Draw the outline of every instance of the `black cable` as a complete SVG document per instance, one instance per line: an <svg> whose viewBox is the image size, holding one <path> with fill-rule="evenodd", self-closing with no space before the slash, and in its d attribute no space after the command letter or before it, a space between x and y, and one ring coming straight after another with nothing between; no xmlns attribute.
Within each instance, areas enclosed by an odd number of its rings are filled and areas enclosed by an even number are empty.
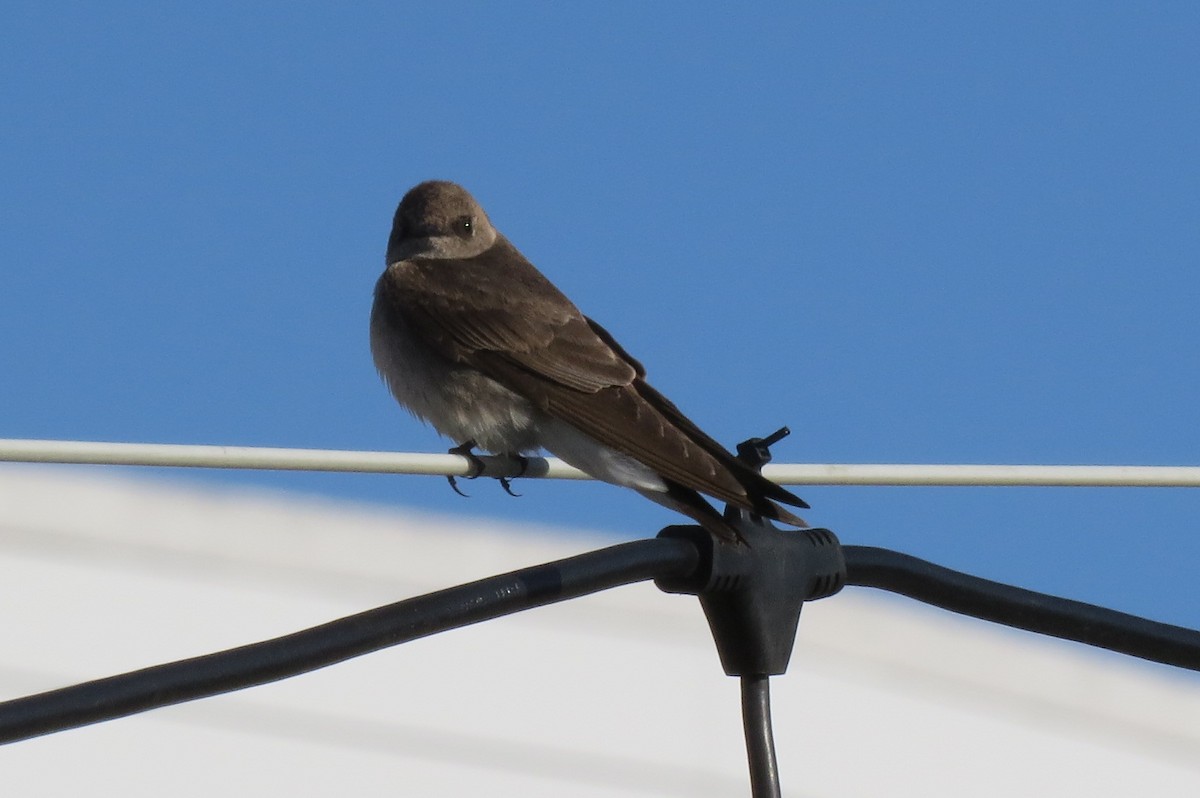
<svg viewBox="0 0 1200 798"><path fill-rule="evenodd" d="M843 546L848 584L878 588L897 593L944 609L1017 628L1074 641L1157 662L1193 670L1200 670L1200 631L1157 622L1089 604L1039 593L995 582L948 569L914 557L885 549L861 546Z"/></svg>
<svg viewBox="0 0 1200 798"><path fill-rule="evenodd" d="M0 743L11 742L282 679L442 631L622 585L663 576L685 576L697 567L698 554L692 542L663 538L636 541L513 572L392 604L274 639L0 703Z"/></svg>
<svg viewBox="0 0 1200 798"><path fill-rule="evenodd" d="M769 690L769 675L744 675L740 677L743 721L751 783L752 798L781 798L781 789L772 729Z"/></svg>
<svg viewBox="0 0 1200 798"><path fill-rule="evenodd" d="M701 556L694 541L683 538L664 537L628 543L410 599L275 639L0 703L0 744L282 679L393 645L511 613L650 578L686 577L697 571ZM1200 632L1156 622L1075 601L1053 597L959 573L907 555L873 547L843 546L847 583L893 591L942 608L1018 628L1064 638L1179 667L1200 671ZM752 773L777 775L771 739L766 678L752 675L743 681L744 718Z"/></svg>

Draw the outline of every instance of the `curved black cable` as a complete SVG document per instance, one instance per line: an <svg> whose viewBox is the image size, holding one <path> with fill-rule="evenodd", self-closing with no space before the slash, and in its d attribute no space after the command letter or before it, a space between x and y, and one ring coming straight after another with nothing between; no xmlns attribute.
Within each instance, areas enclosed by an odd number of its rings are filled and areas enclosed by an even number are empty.
<svg viewBox="0 0 1200 798"><path fill-rule="evenodd" d="M700 556L693 541L666 537L627 543L403 601L275 639L0 703L0 743L10 742L281 679L435 633L644 579L685 576L696 571ZM1189 669L1200 670L1200 632L1148 620L1083 603L1041 594L956 572L901 553L871 547L844 546L847 583L889 590L962 614ZM758 699L744 692L755 685L743 682L744 711L768 712L765 683ZM747 726L748 744L753 727L759 740L769 740L769 714L756 715L768 725ZM752 773L774 758L754 764L755 751L751 749Z"/></svg>
<svg viewBox="0 0 1200 798"><path fill-rule="evenodd" d="M880 548L861 546L843 546L848 584L883 589L955 612L1025 630L1070 640L1157 662L1193 670L1200 670L1200 631L1157 622L1093 605L1010 586L962 573L901 553Z"/></svg>
<svg viewBox="0 0 1200 798"><path fill-rule="evenodd" d="M769 676L757 674L740 676L743 722L751 784L752 798L781 798L781 791L776 753L774 744L770 709L769 686Z"/></svg>
<svg viewBox="0 0 1200 798"><path fill-rule="evenodd" d="M0 703L0 743L6 743L274 681L442 631L630 583L666 576L685 576L697 567L698 554L694 544L684 540L650 539L626 543L402 601L274 639Z"/></svg>

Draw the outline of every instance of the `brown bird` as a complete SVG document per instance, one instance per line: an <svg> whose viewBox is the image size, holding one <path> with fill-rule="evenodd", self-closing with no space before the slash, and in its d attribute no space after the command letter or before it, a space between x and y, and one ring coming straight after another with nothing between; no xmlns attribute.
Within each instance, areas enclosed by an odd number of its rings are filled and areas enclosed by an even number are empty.
<svg viewBox="0 0 1200 798"><path fill-rule="evenodd" d="M411 188L397 207L386 255L386 268L376 285L371 318L371 348L376 366L398 403L460 445L450 451L467 454L476 446L495 454L532 454L543 448L597 479L632 488L653 501L688 515L722 539L737 540L735 529L700 494L796 527L808 524L775 502L808 508L805 502L737 459L645 381L645 370L603 327L584 315L493 226L479 204L465 189L449 181L428 181Z"/></svg>

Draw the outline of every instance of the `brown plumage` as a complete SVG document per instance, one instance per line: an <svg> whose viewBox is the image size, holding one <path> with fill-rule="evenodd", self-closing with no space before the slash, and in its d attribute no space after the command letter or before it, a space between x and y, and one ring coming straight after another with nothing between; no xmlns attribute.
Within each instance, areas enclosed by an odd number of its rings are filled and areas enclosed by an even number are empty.
<svg viewBox="0 0 1200 798"><path fill-rule="evenodd" d="M372 318L372 348L377 365L399 402L457 442L472 440L490 451L518 453L545 448L598 478L632 487L651 499L689 515L725 539L735 536L731 528L699 493L783 522L802 526L806 523L775 502L807 507L802 500L745 465L691 421L680 410L645 381L645 370L599 325L585 316L496 230L471 195L454 183L435 181L417 185L398 207L388 250L388 265L377 285Z"/></svg>

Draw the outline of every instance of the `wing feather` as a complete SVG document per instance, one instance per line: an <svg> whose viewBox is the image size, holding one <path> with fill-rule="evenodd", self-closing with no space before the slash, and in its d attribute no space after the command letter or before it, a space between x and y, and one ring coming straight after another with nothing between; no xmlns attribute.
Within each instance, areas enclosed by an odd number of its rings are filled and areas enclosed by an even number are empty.
<svg viewBox="0 0 1200 798"><path fill-rule="evenodd" d="M764 496L805 507L804 502L744 465L679 411L676 406L642 380L646 371L602 326L587 318L502 236L489 251L468 260L437 259L405 261L390 265L381 293L428 344L451 361L473 366L533 402L544 411L571 424L597 440L645 464L670 481L732 504L779 517Z"/></svg>

